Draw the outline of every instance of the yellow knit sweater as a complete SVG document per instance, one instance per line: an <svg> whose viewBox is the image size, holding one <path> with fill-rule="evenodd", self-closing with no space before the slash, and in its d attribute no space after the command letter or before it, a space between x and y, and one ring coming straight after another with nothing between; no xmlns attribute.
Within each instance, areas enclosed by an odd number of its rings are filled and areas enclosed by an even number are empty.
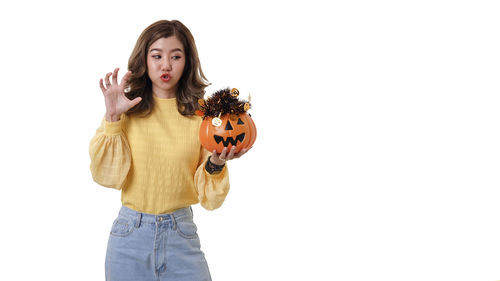
<svg viewBox="0 0 500 281"><path fill-rule="evenodd" d="M221 206L229 190L229 178L226 166L219 174L209 174L204 167L210 153L199 144L199 129L202 119L197 116L187 117L180 114L177 110L176 99L162 99L154 96L155 104L151 115L144 118L122 114L121 119L116 122L109 122L104 119L90 143L91 171L94 181L103 186L122 190L121 200L124 205L136 211L153 214L165 214L198 203L208 210L212 210Z"/></svg>

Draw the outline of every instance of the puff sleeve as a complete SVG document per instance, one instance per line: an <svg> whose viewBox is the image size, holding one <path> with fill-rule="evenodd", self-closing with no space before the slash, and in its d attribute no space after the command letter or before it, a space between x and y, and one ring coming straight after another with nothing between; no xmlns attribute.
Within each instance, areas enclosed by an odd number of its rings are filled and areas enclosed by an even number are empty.
<svg viewBox="0 0 500 281"><path fill-rule="evenodd" d="M103 186L120 190L124 183L131 165L131 158L130 147L122 129L125 115L122 115L119 121L113 122L108 122L103 118L101 125L97 130L95 136L90 140L89 152L91 161L90 168L92 175L94 181Z"/></svg>
<svg viewBox="0 0 500 281"><path fill-rule="evenodd" d="M221 172L217 174L210 174L205 169L206 162L211 154L209 151L202 147L201 147L199 163L195 174L194 181L198 194L198 198L201 205L208 210L213 210L219 208L224 201L229 191L230 186L229 183L229 176L227 167L227 163Z"/></svg>

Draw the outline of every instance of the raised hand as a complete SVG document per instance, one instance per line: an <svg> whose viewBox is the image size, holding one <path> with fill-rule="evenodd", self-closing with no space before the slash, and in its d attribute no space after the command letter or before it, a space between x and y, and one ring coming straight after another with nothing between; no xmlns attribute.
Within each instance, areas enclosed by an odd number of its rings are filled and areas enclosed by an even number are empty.
<svg viewBox="0 0 500 281"><path fill-rule="evenodd" d="M103 93L105 99L106 113L105 117L108 122L114 122L120 120L120 115L139 103L143 99L140 97L130 100L126 97L124 92L126 84L128 80L132 73L130 71L126 72L119 85L117 79L119 68L116 68L113 72L107 73L105 77L105 86L103 83L103 78L100 79L100 87ZM112 79L112 84L109 79L111 75Z"/></svg>

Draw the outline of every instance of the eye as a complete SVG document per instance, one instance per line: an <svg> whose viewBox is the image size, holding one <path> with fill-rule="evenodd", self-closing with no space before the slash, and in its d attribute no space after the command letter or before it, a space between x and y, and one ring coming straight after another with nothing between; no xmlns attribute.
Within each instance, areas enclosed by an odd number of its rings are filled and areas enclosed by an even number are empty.
<svg viewBox="0 0 500 281"><path fill-rule="evenodd" d="M237 124L241 125L245 124L244 123L239 117L237 123Z"/></svg>
<svg viewBox="0 0 500 281"><path fill-rule="evenodd" d="M181 58L181 56L173 56L172 59L177 60Z"/></svg>
<svg viewBox="0 0 500 281"><path fill-rule="evenodd" d="M156 59L161 59L161 56L159 55L153 55L152 57Z"/></svg>
<svg viewBox="0 0 500 281"><path fill-rule="evenodd" d="M228 119L225 129L226 130L233 130L233 128L230 123Z"/></svg>

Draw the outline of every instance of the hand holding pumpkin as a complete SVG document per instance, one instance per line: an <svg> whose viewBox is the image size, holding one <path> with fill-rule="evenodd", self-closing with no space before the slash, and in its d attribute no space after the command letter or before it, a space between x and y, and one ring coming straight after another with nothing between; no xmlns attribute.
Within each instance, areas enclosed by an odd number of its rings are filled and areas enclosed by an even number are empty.
<svg viewBox="0 0 500 281"><path fill-rule="evenodd" d="M210 160L213 164L218 165L223 165L226 161L239 158L244 155L247 151L251 149L251 147L249 148L245 148L241 149L238 153L235 153L236 149L236 146L232 146L228 154L227 151L227 147L224 148L220 154L217 154L217 152L215 149L212 151L212 155L210 158Z"/></svg>

